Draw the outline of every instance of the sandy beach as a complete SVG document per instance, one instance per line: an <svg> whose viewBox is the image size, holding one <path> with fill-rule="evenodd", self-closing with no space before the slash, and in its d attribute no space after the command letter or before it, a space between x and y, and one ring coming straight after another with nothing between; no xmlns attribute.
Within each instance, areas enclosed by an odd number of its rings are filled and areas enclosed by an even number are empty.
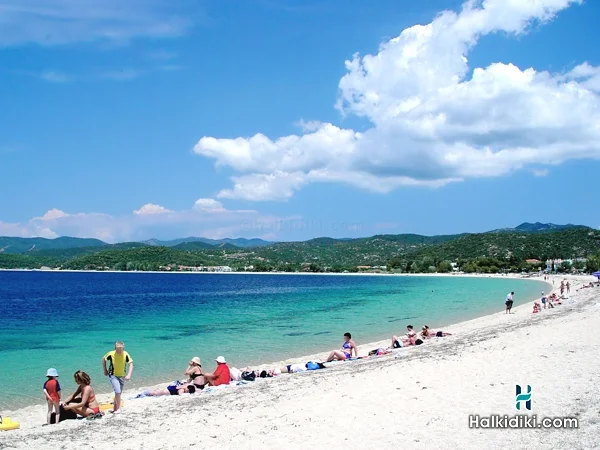
<svg viewBox="0 0 600 450"><path fill-rule="evenodd" d="M421 346L401 349L390 355L337 364L324 370L288 375L194 395L127 400L122 414L91 421L67 421L44 428L44 406L30 407L9 414L22 422L21 430L0 433L0 449L19 448L139 448L160 449L198 447L235 448L310 448L323 447L351 449L378 448L498 448L583 449L598 448L600 418L598 386L600 382L600 361L596 356L600 341L600 288L577 290L585 282L593 281L593 277L566 277L572 284L570 297L556 308L532 315L532 303L516 307L511 315L498 313L448 327L453 336L428 340ZM515 385L532 386L532 410L524 412L540 417L576 417L579 421L579 429L526 429L498 430L469 428L469 415L523 414L515 408ZM387 347L392 333L401 334L405 329L399 324L383 341L359 346L361 356L378 347ZM297 359L303 361L324 358L324 353ZM130 390L124 394L125 400L136 393ZM280 362L268 365L275 368L284 364Z"/></svg>

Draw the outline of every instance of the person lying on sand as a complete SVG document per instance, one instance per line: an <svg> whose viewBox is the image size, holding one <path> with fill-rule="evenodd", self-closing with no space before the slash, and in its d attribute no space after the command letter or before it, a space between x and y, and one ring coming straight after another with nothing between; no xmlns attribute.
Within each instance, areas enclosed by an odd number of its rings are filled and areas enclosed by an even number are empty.
<svg viewBox="0 0 600 450"><path fill-rule="evenodd" d="M181 395L185 393L193 394L197 390L193 384L186 384L178 386L171 384L164 389L160 389L152 391L144 391L141 396L156 396L177 395Z"/></svg>
<svg viewBox="0 0 600 450"><path fill-rule="evenodd" d="M440 337L451 336L452 334L447 332L431 330L429 328L427 325L424 325L420 333L421 338Z"/></svg>
<svg viewBox="0 0 600 450"><path fill-rule="evenodd" d="M348 331L344 335L344 342L342 345L341 350L335 350L331 351L327 358L325 362L329 362L334 360L338 360L342 361L347 360L351 358L354 351L355 356L358 357L358 352L355 342L351 339L351 335Z"/></svg>

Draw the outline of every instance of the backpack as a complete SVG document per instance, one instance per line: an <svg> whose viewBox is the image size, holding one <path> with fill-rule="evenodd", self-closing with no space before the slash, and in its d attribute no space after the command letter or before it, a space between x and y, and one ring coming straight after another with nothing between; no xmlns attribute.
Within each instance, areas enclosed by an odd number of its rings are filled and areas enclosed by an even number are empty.
<svg viewBox="0 0 600 450"><path fill-rule="evenodd" d="M256 377L256 375L253 371L249 372L248 371L244 371L241 375L242 380L249 381L255 381Z"/></svg>

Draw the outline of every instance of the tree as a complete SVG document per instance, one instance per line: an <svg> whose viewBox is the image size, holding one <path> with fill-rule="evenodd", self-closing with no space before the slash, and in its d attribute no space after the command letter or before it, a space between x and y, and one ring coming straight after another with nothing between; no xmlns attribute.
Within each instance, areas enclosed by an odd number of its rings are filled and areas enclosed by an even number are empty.
<svg viewBox="0 0 600 450"><path fill-rule="evenodd" d="M452 272L453 268L450 262L446 261L442 261L438 263L437 268L437 272L444 273Z"/></svg>
<svg viewBox="0 0 600 450"><path fill-rule="evenodd" d="M388 270L398 269L402 267L402 260L398 257L393 257L392 259L388 261L386 265L387 265Z"/></svg>
<svg viewBox="0 0 600 450"><path fill-rule="evenodd" d="M596 255L588 257L586 263L586 270L591 273L600 270L600 253L599 251Z"/></svg>
<svg viewBox="0 0 600 450"><path fill-rule="evenodd" d="M572 267L572 265L570 261L563 261L559 267L560 271L566 273L571 271Z"/></svg>

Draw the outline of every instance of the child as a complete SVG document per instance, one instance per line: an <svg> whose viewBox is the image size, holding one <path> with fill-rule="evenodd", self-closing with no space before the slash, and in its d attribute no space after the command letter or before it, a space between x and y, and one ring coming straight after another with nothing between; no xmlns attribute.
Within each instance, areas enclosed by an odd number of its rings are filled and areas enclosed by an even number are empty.
<svg viewBox="0 0 600 450"><path fill-rule="evenodd" d="M57 379L58 375L57 370L53 368L47 370L47 375L48 380L44 383L43 390L48 405L47 420L48 426L51 422L51 415L54 410L56 416L55 423L58 423L60 418L60 409L61 389Z"/></svg>

